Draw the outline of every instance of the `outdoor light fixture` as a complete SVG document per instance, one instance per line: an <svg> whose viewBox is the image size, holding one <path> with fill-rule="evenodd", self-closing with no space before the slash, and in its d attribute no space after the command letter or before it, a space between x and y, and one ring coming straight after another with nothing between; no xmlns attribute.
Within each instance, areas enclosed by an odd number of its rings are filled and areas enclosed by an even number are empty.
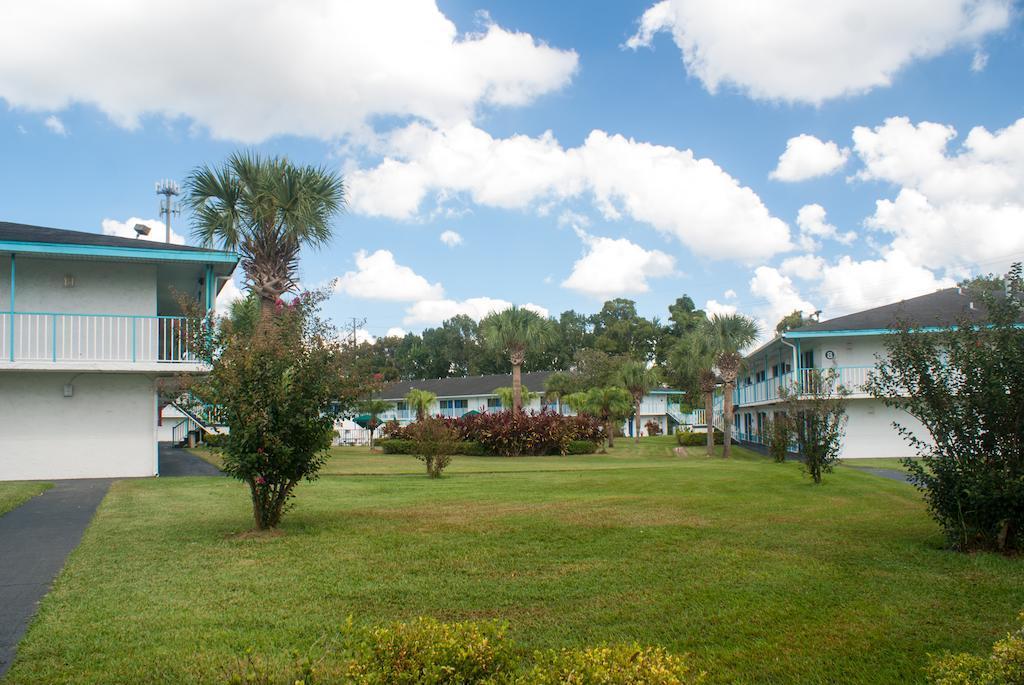
<svg viewBox="0 0 1024 685"><path fill-rule="evenodd" d="M63 284L64 288L70 288L74 287L75 281L73 274L65 274L63 280Z"/></svg>
<svg viewBox="0 0 1024 685"><path fill-rule="evenodd" d="M151 230L149 226L137 222L134 226L134 230L136 234L136 240L140 237L147 236L149 235Z"/></svg>
<svg viewBox="0 0 1024 685"><path fill-rule="evenodd" d="M70 383L63 385L63 395L65 398L69 398L73 396L73 385Z"/></svg>

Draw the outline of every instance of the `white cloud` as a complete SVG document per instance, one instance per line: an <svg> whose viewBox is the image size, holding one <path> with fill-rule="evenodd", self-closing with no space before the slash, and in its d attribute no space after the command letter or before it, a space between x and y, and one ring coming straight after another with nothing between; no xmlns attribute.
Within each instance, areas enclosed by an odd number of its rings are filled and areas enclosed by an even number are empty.
<svg viewBox="0 0 1024 685"><path fill-rule="evenodd" d="M368 169L353 168L348 172L353 212L407 220L415 216L427 195L433 192L446 199L462 193L478 204L497 208L547 210L551 203L587 195L607 220L616 220L626 215L675 238L700 257L746 260L763 259L791 247L787 223L771 215L756 193L733 178L711 160L697 158L692 151L644 143L594 129L580 147L564 149L549 131L537 138L519 135L497 140L467 121L444 130L415 123L388 136L384 143L386 157L378 166Z"/></svg>
<svg viewBox="0 0 1024 685"><path fill-rule="evenodd" d="M487 297L475 297L460 301L449 299L441 299L425 300L417 302L407 309L407 314L403 321L407 325L437 325L457 315L467 315L476 320L480 320L489 314L502 311L514 305L509 301ZM521 307L534 311L546 318L549 314L548 310L535 304L527 303Z"/></svg>
<svg viewBox="0 0 1024 685"><path fill-rule="evenodd" d="M463 238L458 232L451 230L445 230L440 235L440 241L448 247L454 247L463 243Z"/></svg>
<svg viewBox="0 0 1024 685"><path fill-rule="evenodd" d="M754 2L690 0L662 0L651 7L641 16L637 33L625 43L632 49L650 45L657 32L669 31L682 54L684 65L713 94L723 85L732 86L756 98L819 104L827 100L890 85L895 75L913 61L937 56L958 45L976 45L987 35L1008 27L1012 15L1011 0L829 0L785 0L774 2Z"/></svg>
<svg viewBox="0 0 1024 685"><path fill-rule="evenodd" d="M384 337L403 337L407 334L406 330L400 327L390 327L386 332Z"/></svg>
<svg viewBox="0 0 1024 685"><path fill-rule="evenodd" d="M788 258L783 261L781 265L780 270L783 274L803 280L814 280L820 278L821 274L826 262L823 258L812 254L806 254Z"/></svg>
<svg viewBox="0 0 1024 685"><path fill-rule="evenodd" d="M765 303L757 312L762 324L763 333L772 334L775 326L783 317L795 311L803 311L807 316L816 310L813 304L801 296L790 278L774 268L760 265L754 272L749 284L751 294Z"/></svg>
<svg viewBox="0 0 1024 685"><path fill-rule="evenodd" d="M440 283L430 284L427 279L414 272L411 268L397 263L390 251L381 249L369 254L363 249L354 254L357 270L347 272L334 283L335 290L358 298L404 302L411 301L437 299L443 296L444 290Z"/></svg>
<svg viewBox="0 0 1024 685"><path fill-rule="evenodd" d="M878 200L874 214L866 220L866 226L894 236L886 249L898 251L912 262L959 276L977 270L998 271L1024 256L1024 147L1024 117L994 134L981 126L972 129L957 152L949 155L948 145L958 134L953 127L931 122L911 123L907 118L890 118L876 128L856 127L853 132L854 148L865 166L856 176L862 180L876 180L891 183L900 188L895 198Z"/></svg>
<svg viewBox="0 0 1024 685"><path fill-rule="evenodd" d="M240 289L232 278L226 281L217 296L215 302L215 310L218 315L223 316L230 312L231 305L245 296L245 293Z"/></svg>
<svg viewBox="0 0 1024 685"><path fill-rule="evenodd" d="M800 232L798 243L801 249L809 251L817 250L820 246L820 239L831 239L846 245L852 243L858 235L851 231L840 234L837 228L826 221L826 210L819 204L803 205L798 211L797 222Z"/></svg>
<svg viewBox="0 0 1024 685"><path fill-rule="evenodd" d="M890 251L879 259L857 261L848 256L841 257L835 264L824 267L816 289L825 299L823 318L829 318L929 293L955 284L952 279L936 277L930 270L915 263L899 251Z"/></svg>
<svg viewBox="0 0 1024 685"><path fill-rule="evenodd" d="M480 31L461 35L433 0L376 0L372 2L338 2L263 0L256 9L246 0L179 0L174 11L161 16L157 32L150 6L129 0L77 3L43 0L30 3L0 3L0 96L12 106L54 112L75 103L94 105L119 125L134 129L145 114L188 118L218 138L257 142L281 133L331 139L362 130L376 116L414 117L441 124L473 116L481 106L520 106L568 84L578 65L577 53L548 46L531 35L502 28L482 14ZM133 36L146 36L141 48L110 49Z"/></svg>
<svg viewBox="0 0 1024 685"><path fill-rule="evenodd" d="M103 234L113 236L165 243L166 233L166 226L163 221L151 219L144 219L137 217L131 217L126 221L122 222L112 219L106 218L101 221L101 229ZM177 233L172 226L170 243L182 245L186 243L185 237ZM135 224L142 224L150 228L150 233L145 236L138 236L134 229Z"/></svg>
<svg viewBox="0 0 1024 685"><path fill-rule="evenodd" d="M785 151L780 155L776 169L770 173L770 178L782 181L794 182L834 173L843 167L846 163L850 152L848 148L840 149L834 141L824 142L812 135L801 134L788 140Z"/></svg>
<svg viewBox="0 0 1024 685"><path fill-rule="evenodd" d="M724 297L727 299L736 299L738 295L737 295L736 291L732 289L729 289L724 292Z"/></svg>
<svg viewBox="0 0 1024 685"><path fill-rule="evenodd" d="M704 310L709 318L717 314L722 315L728 315L735 314L738 310L737 306L719 302L713 298L706 301L704 306Z"/></svg>
<svg viewBox="0 0 1024 685"><path fill-rule="evenodd" d="M590 235L577 228L577 233L586 247L586 253L576 261L569 277L562 282L562 286L603 300L623 295L643 293L649 290L647 279L668 276L674 273L675 258L658 250L647 250L624 238L615 239Z"/></svg>
<svg viewBox="0 0 1024 685"><path fill-rule="evenodd" d="M44 126L54 134L62 136L67 136L68 132L64 124L60 118L54 115L49 115L44 121Z"/></svg>
<svg viewBox="0 0 1024 685"><path fill-rule="evenodd" d="M976 50L973 55L971 65L971 70L975 72L980 72L984 70L988 62L988 54L980 50Z"/></svg>

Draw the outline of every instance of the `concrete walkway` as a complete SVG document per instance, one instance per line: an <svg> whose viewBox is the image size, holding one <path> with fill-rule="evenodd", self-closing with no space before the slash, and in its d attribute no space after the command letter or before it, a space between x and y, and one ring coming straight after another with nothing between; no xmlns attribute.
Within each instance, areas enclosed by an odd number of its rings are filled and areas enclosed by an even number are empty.
<svg viewBox="0 0 1024 685"><path fill-rule="evenodd" d="M219 469L184 449L175 447L170 442L161 442L158 447L159 465L159 476L164 477L193 476L220 476L224 475Z"/></svg>
<svg viewBox="0 0 1024 685"><path fill-rule="evenodd" d="M70 553L78 544L97 507L105 495L112 481L108 479L56 480L54 487L0 517L0 679L4 676L13 661L17 645L35 613L39 602L46 594Z"/></svg>
<svg viewBox="0 0 1024 685"><path fill-rule="evenodd" d="M853 468L870 473L874 475L893 480L909 483L908 474L897 469L876 468L853 466Z"/></svg>

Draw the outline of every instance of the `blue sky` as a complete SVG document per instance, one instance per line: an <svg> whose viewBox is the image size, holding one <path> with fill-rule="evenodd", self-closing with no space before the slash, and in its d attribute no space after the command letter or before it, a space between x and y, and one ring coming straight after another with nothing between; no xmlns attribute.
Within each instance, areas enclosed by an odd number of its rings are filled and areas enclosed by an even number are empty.
<svg viewBox="0 0 1024 685"><path fill-rule="evenodd" d="M635 298L642 314L665 317L667 305L684 292L714 310L738 309L770 325L794 307L834 315L939 288L970 273L999 270L1024 256L1024 114L1020 7L1003 0L912 0L889 2L704 3L688 0L606 3L479 2L415 0L331 6L264 2L265 17L250 17L241 2L182 2L167 22L130 3L41 3L0 11L0 220L101 232L127 230L133 218L157 220L154 180L184 177L196 164L216 163L243 146L341 170L350 183L352 203L328 249L303 255L302 282L315 286L342 279L326 310L335 320L366 316L369 334L419 329L455 312L479 313L510 303L592 312L609 296ZM462 242L448 247L439 238L445 230L457 233ZM785 165L779 159L798 135ZM175 227L187 236L187 215Z"/></svg>

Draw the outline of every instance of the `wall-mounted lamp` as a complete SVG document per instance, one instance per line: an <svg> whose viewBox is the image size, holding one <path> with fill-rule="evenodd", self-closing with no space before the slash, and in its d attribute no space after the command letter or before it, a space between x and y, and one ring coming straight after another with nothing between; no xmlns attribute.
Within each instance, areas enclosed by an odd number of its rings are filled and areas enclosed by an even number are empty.
<svg viewBox="0 0 1024 685"><path fill-rule="evenodd" d="M69 398L73 396L73 385L70 383L63 385L63 395L65 398Z"/></svg>
<svg viewBox="0 0 1024 685"><path fill-rule="evenodd" d="M75 277L71 274L65 274L63 280L63 284L64 288L73 288L75 284Z"/></svg>

